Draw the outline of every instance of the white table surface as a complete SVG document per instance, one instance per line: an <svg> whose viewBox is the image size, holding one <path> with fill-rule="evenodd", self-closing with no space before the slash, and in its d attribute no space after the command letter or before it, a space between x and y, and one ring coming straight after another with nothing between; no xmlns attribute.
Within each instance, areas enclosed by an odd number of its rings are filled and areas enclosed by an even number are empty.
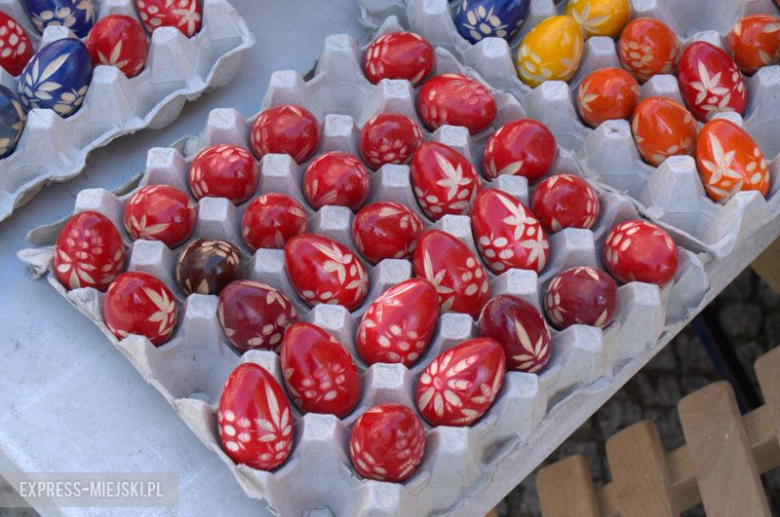
<svg viewBox="0 0 780 517"><path fill-rule="evenodd" d="M244 68L231 84L186 106L178 121L166 128L124 137L90 155L85 172L67 183L50 186L0 225L0 465L0 472L179 472L180 480L180 515L267 515L265 503L247 498L224 464L194 436L160 395L148 384L88 319L78 313L44 281L32 281L15 255L19 249L30 247L23 237L33 228L61 219L72 211L78 191L99 186L110 190L118 187L144 168L148 148L168 145L181 136L200 133L210 109L232 107L247 116L257 112L271 72L290 68L306 74L318 56L325 36L344 32L362 38L364 34L357 21L358 9L356 0L231 0L257 37L257 45L246 53ZM94 513L106 516L108 509L37 509L45 515ZM132 514L156 511L136 508Z"/></svg>

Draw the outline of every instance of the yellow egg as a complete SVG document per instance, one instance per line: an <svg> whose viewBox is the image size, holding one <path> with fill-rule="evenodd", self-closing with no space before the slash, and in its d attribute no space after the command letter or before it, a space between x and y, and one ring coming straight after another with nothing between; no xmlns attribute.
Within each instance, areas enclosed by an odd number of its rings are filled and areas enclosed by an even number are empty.
<svg viewBox="0 0 780 517"><path fill-rule="evenodd" d="M631 9L629 0L571 0L565 8L565 14L572 16L582 27L586 39L592 36L605 36L617 38L631 17Z"/></svg>
<svg viewBox="0 0 780 517"><path fill-rule="evenodd" d="M580 26L571 16L559 15L545 19L535 27L526 35L518 49L516 60L516 67L518 75L522 81L532 87L536 86L548 80L559 80L568 81L574 75L580 64L583 48L583 35Z"/></svg>

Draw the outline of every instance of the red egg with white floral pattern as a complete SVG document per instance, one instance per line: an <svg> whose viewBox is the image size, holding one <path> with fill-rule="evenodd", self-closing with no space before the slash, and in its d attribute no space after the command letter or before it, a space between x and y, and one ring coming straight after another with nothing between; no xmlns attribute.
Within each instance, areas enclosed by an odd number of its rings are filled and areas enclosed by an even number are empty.
<svg viewBox="0 0 780 517"><path fill-rule="evenodd" d="M32 44L29 36L22 26L13 18L4 12L0 12L0 55L0 66L10 74L16 76L20 75L28 61L32 58L35 50Z"/></svg>
<svg viewBox="0 0 780 517"><path fill-rule="evenodd" d="M423 223L417 214L405 206L390 202L378 202L366 205L356 215L352 225L352 235L357 250L368 260L373 263L386 259L402 259L409 258L414 250L418 238L424 229Z"/></svg>
<svg viewBox="0 0 780 517"><path fill-rule="evenodd" d="M288 327L298 321L298 314L287 297L275 288L259 282L244 280L237 280L229 284L220 291L217 315L226 336L235 347L242 352L253 349L277 350Z"/></svg>
<svg viewBox="0 0 780 517"><path fill-rule="evenodd" d="M566 228L593 229L598 219L600 211L600 203L597 192L585 179L569 174L561 174L549 177L538 185L531 198L531 210L547 232L554 233Z"/></svg>
<svg viewBox="0 0 780 517"><path fill-rule="evenodd" d="M610 67L596 70L585 78L578 89L577 98L577 106L579 115L586 124L593 128L608 120L630 119L639 101L640 89L636 80L625 70Z"/></svg>
<svg viewBox="0 0 780 517"><path fill-rule="evenodd" d="M476 317L490 296L489 278L479 260L469 248L452 235L439 230L428 230L420 236L414 255L413 264L415 276L426 278L437 290L441 312L460 312Z"/></svg>
<svg viewBox="0 0 780 517"><path fill-rule="evenodd" d="M120 275L109 286L104 302L103 313L106 324L111 332L119 339L123 339L132 334L144 336L155 346L160 346L171 338L177 319L176 303L173 294L163 282L151 275L140 272L128 272Z"/></svg>
<svg viewBox="0 0 780 517"><path fill-rule="evenodd" d="M148 185L137 190L125 203L123 221L126 230L133 240L143 239L161 241L170 248L174 248L185 242L191 235L195 228L197 215L197 205L182 191L174 187L166 185Z"/></svg>
<svg viewBox="0 0 780 517"><path fill-rule="evenodd" d="M292 238L285 247L284 252L285 269L292 284L299 296L310 306L321 304L341 305L351 312L358 308L364 300L367 293L369 281L365 267L357 257L344 245L326 237L312 234L304 234Z"/></svg>
<svg viewBox="0 0 780 517"><path fill-rule="evenodd" d="M286 154L292 157L296 163L302 163L309 159L315 152L319 144L321 135L319 122L312 113L300 106L294 105L283 105L270 108L262 112L254 121L250 133L250 142L253 153L259 159L268 154Z"/></svg>
<svg viewBox="0 0 780 517"><path fill-rule="evenodd" d="M417 98L417 110L423 122L429 130L434 131L443 125L460 126L467 128L471 134L479 133L488 127L494 120L497 110L495 101L490 91L478 81L463 75L451 74L445 74L433 77L424 83L420 89Z"/></svg>
<svg viewBox="0 0 780 517"><path fill-rule="evenodd" d="M250 198L256 190L259 180L259 168L257 163L249 152L238 146L227 144L221 144L204 149L198 154L191 163L188 177L190 189L197 200L207 197L225 197L237 206Z"/></svg>
<svg viewBox="0 0 780 517"><path fill-rule="evenodd" d="M550 250L546 235L541 225L532 212L525 207L522 202L502 191L494 189L482 190L477 196L472 211L472 228L477 248L488 266L494 273L499 274L509 269L523 269L541 272L545 267L549 259Z"/></svg>
<svg viewBox="0 0 780 517"><path fill-rule="evenodd" d="M678 82L686 106L698 120L704 122L716 113L731 112L744 113L747 100L747 91L744 79L734 60L724 51L707 42L698 41L686 46L679 63Z"/></svg>
<svg viewBox="0 0 780 517"><path fill-rule="evenodd" d="M344 152L334 151L318 156L308 167L304 175L303 184L304 194L309 204L316 210L326 205L345 206L353 210L358 209L368 198L370 191L370 182L367 170L355 156Z"/></svg>
<svg viewBox="0 0 780 517"><path fill-rule="evenodd" d="M370 305L363 317L357 332L355 346L360 357L369 365L377 363L401 363L408 367L412 366L426 350L435 330L439 312L438 295L436 288L428 281L422 278L413 278L397 284L386 291Z"/></svg>
<svg viewBox="0 0 780 517"><path fill-rule="evenodd" d="M417 149L412 158L410 175L415 197L426 216L435 221L448 214L464 215L469 212L470 206L480 187L478 175L469 160L449 146L436 142L426 142Z"/></svg>
<svg viewBox="0 0 780 517"><path fill-rule="evenodd" d="M242 235L246 244L253 252L260 248L268 248L283 249L285 245L292 237L308 232L308 218L303 208L297 201L283 194L270 193L259 196L248 205L241 221Z"/></svg>
<svg viewBox="0 0 780 517"><path fill-rule="evenodd" d="M356 470L365 478L390 482L401 482L413 473L422 459L425 447L425 431L418 416L410 409L404 406L392 404L371 407L357 420L352 430L349 446L350 459Z"/></svg>
<svg viewBox="0 0 780 517"><path fill-rule="evenodd" d="M407 116L394 113L383 113L372 118L365 124L361 130L359 146L362 158L372 169L377 169L386 164L402 164L407 163L413 153L423 141L423 134L417 123Z"/></svg>
<svg viewBox="0 0 780 517"><path fill-rule="evenodd" d="M331 334L319 327L310 323L300 322L292 325L288 328L282 341L280 356L281 365L287 390L296 405L305 413L333 414L341 419L354 409L360 399L361 385L360 376L350 354Z"/></svg>
<svg viewBox="0 0 780 517"><path fill-rule="evenodd" d="M621 33L618 45L618 53L622 66L634 75L642 84L656 74L674 74L680 54L680 44L675 33L669 27L659 20L650 18L638 18L628 23Z"/></svg>
<svg viewBox="0 0 780 517"><path fill-rule="evenodd" d="M535 373L540 372L549 361L552 348L550 331L544 319L535 306L516 296L505 294L491 298L481 312L478 322L478 328L480 336L492 338L502 346L505 353L507 370Z"/></svg>
<svg viewBox="0 0 780 517"><path fill-rule="evenodd" d="M54 267L59 281L68 289L92 287L104 292L113 280L121 273L125 263L124 245L120 233L110 220L99 212L87 211L73 215L60 231L54 246L53 255Z"/></svg>
<svg viewBox="0 0 780 517"><path fill-rule="evenodd" d="M555 277L548 286L544 300L544 308L549 319L556 328L561 330L575 324L581 324L593 326L599 328L606 328L613 320L616 310L618 291L617 285L613 279L603 271L592 267L576 267L564 271Z"/></svg>
<svg viewBox="0 0 780 517"><path fill-rule="evenodd" d="M607 270L621 283L636 281L656 284L662 286L671 281L677 272L679 261L677 246L668 233L656 224L640 220L630 220L614 226L607 235L602 251L602 260Z"/></svg>
<svg viewBox="0 0 780 517"><path fill-rule="evenodd" d="M500 344L493 339L482 337L468 340L442 353L429 364L421 376L417 386L416 397L419 413L433 426L443 425L461 427L470 425L483 415L492 405L502 386L505 370L505 354Z"/></svg>
<svg viewBox="0 0 780 517"><path fill-rule="evenodd" d="M525 176L529 182L534 182L548 173L556 158L558 151L556 142L552 133L543 123L530 119L519 119L503 125L488 141L483 153L482 166L482 173L488 180L492 180L503 174Z"/></svg>
<svg viewBox="0 0 780 517"><path fill-rule="evenodd" d="M114 66L118 68L128 77L133 77L137 75L144 69L148 48L148 44L144 30L134 18L124 15L109 15L99 20L90 30L85 42L89 51L93 66L103 65Z"/></svg>
<svg viewBox="0 0 780 517"><path fill-rule="evenodd" d="M190 38L200 30L202 22L202 8L199 0L135 0L136 9L147 32L151 33L159 27L175 27L186 36Z"/></svg>
<svg viewBox="0 0 780 517"><path fill-rule="evenodd" d="M777 64L780 59L780 18L766 14L757 14L740 19L728 35L728 44L735 61L741 70L746 74L752 75L762 67Z"/></svg>
<svg viewBox="0 0 780 517"><path fill-rule="evenodd" d="M435 65L435 55L434 50L430 43L422 37L414 33L400 31L385 34L372 41L367 50L363 62L363 68L366 76L372 83L376 84L383 79L404 79L410 81L415 88L429 75Z"/></svg>
<svg viewBox="0 0 780 517"><path fill-rule="evenodd" d="M219 435L223 450L236 464L243 464L257 470L270 471L282 464L290 454L294 437L291 411L283 390L274 377L260 365L253 363L242 363L230 375L224 387L220 398L217 419Z"/></svg>

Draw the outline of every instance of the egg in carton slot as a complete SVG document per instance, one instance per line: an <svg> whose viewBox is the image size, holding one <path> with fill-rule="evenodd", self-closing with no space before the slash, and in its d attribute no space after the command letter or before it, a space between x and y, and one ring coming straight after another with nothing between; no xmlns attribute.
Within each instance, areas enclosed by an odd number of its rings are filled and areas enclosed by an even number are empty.
<svg viewBox="0 0 780 517"><path fill-rule="evenodd" d="M101 65L94 68L92 79L80 108L69 117L63 118L52 109L33 109L28 112L25 126L14 152L0 161L0 220L10 216L15 209L30 200L46 183L70 179L83 171L88 153L120 136L148 128L159 129L174 121L187 101L195 100L205 92L224 86L237 75L246 50L254 45L255 39L244 21L227 0L203 0L203 20L201 30L189 39L175 27L158 27L149 37L149 47L144 70L130 79L116 67ZM21 24L30 36L36 48L42 48L55 41L76 36L64 26L48 26L41 35L36 31L18 0L0 0L0 10L10 15ZM116 13L138 19L133 0L94 0L99 19ZM0 68L0 83L14 92L18 91L18 79Z"/></svg>
<svg viewBox="0 0 780 517"><path fill-rule="evenodd" d="M534 451L545 450L545 436L556 429L561 407L623 382L620 374L631 362L648 360L661 333L699 309L709 290L705 269L695 254L680 248L680 266L673 282L663 287L633 281L619 288L617 316L605 330L578 324L563 331L552 331L552 358L540 375L509 371L493 407L471 427L426 426L426 453L416 473L402 484L362 479L350 464L346 445L354 422L366 410L378 404L397 403L416 409L414 388L425 366L438 354L476 335L476 323L469 314L442 313L430 346L411 369L399 364L364 364L355 351L355 333L365 310L385 289L413 276L410 261L390 258L368 267L370 282L367 298L355 312L340 306L318 304L311 310L298 296L286 275L282 250L261 248L251 255L241 239L240 220L247 203L237 207L224 198L201 198L193 238L224 239L240 247L247 265L247 278L279 288L295 305L302 319L320 326L337 338L352 355L363 380L360 403L346 418L301 412L293 405L294 449L284 464L271 473L234 463L221 447L217 432L216 409L227 376L243 361L262 365L284 386L278 355L270 351L248 351L241 356L230 346L217 317L218 296L194 294L184 298L173 277L177 253L185 246L172 250L158 241L131 241L121 229L130 257L128 270L149 272L167 284L182 307L180 321L170 341L156 349L146 338L134 335L118 341L104 323L102 307L105 295L92 288L66 290L53 274L52 245L63 222L33 231L29 238L36 248L20 252L19 258L97 325L151 385L161 392L195 434L227 464L249 497L262 498L279 514L301 514L323 508L335 515L413 515L448 511L491 478L495 465L509 461L527 473L535 466L523 460ZM313 112L323 124L319 153L336 150L357 154L359 128L378 113L401 112L417 122L412 84L404 81L367 82L360 69L361 51L353 39L343 35L328 37L313 77L307 81L291 70L274 73L260 111L279 104L297 104ZM156 148L149 151L145 173L115 194L97 188L80 192L75 211L96 210L122 228L123 202L140 186L164 183L187 191L188 164L199 151L212 145L227 143L247 147L251 122L232 109L213 110L201 135L183 138L169 148ZM594 230L566 229L550 236L551 260L542 274L513 268L498 276L488 272L492 294L513 293L540 309L547 283L560 271L577 266L601 267L599 248L615 223L638 217L634 206L621 194L601 192L602 216ZM258 195L272 191L289 195L306 206L311 231L338 240L358 256L350 231L354 214L347 207L325 206L315 212L306 205L301 186L304 164L296 164L289 156L270 154L261 159ZM465 243L477 257L469 216L447 215L435 223L424 216L414 197L408 165L386 165L371 173L371 201L388 200L408 206L418 214L427 228L439 228ZM521 107L513 97L497 95L498 114L492 128L473 136L465 128L444 126L424 138L451 146L476 164L488 137L504 122L524 116ZM527 181L519 176L502 176L483 186L499 188L527 204L529 196ZM583 174L575 158L562 149L551 173ZM438 63L437 73L473 73L452 60Z"/></svg>
<svg viewBox="0 0 780 517"><path fill-rule="evenodd" d="M551 0L531 0L527 18L518 35L508 42L502 38L487 37L473 45L457 31L452 15L454 5L444 0L361 0L361 20L378 35L407 27L430 41L432 45L445 50L478 73L495 89L513 94L520 100L528 116L547 125L555 136L559 146L574 153L581 162L587 176L606 189L629 194L643 215L657 223L692 250L709 253L718 258L728 256L742 240L776 216L780 210L777 198L780 142L771 129L780 116L777 100L780 69L777 65L764 67L747 80L749 100L744 116L744 127L756 140L769 163L771 188L766 198L757 193L740 192L724 203L716 203L707 197L693 158L672 158L657 168L643 161L636 147L629 122L620 120L606 121L594 129L583 124L577 112L577 91L584 78L597 69L620 66L615 39L596 35L585 40L579 68L569 82L548 81L533 89L518 78L514 57L524 36L541 20L562 12L563 4L557 5ZM696 41L704 41L724 49L726 35L743 16L759 13L778 14L772 0L718 0L714 6L712 2L667 2L663 0L631 1L632 18L655 17L673 28L682 47ZM662 96L683 103L676 76L656 75L641 86L641 97ZM609 153L599 152L606 148L615 150Z"/></svg>

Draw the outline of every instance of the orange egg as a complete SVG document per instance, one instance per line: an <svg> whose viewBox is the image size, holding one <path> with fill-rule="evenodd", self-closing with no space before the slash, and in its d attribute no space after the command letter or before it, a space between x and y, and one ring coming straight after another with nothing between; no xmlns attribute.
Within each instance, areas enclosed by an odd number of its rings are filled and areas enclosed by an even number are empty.
<svg viewBox="0 0 780 517"><path fill-rule="evenodd" d="M741 70L747 74L752 74L762 67L776 64L780 58L780 19L774 16L763 14L759 14L743 18L735 25L728 36L728 44L735 61Z"/></svg>
<svg viewBox="0 0 780 517"><path fill-rule="evenodd" d="M619 68L602 68L591 73L584 79L579 88L577 98L578 112L585 123L593 128L607 120L624 119L630 118L639 101L640 89L636 80L627 72Z"/></svg>
<svg viewBox="0 0 780 517"><path fill-rule="evenodd" d="M717 202L725 203L738 192L755 190L766 196L770 184L768 164L763 153L753 139L744 129L729 121L721 119L716 119L705 124L699 135L696 147L696 159L699 172L706 191L710 198Z"/></svg>
<svg viewBox="0 0 780 517"><path fill-rule="evenodd" d="M680 54L680 45L676 35L670 28L659 20L648 18L639 18L630 22L624 29L621 34L618 45L618 52L623 67L629 71L642 83L657 74L673 74L675 70Z"/></svg>
<svg viewBox="0 0 780 517"><path fill-rule="evenodd" d="M692 155L695 149L698 126L692 114L683 105L664 97L650 97L641 101L634 112L632 123L632 130L635 142L642 157L653 166L658 166L668 157L674 155Z"/></svg>

